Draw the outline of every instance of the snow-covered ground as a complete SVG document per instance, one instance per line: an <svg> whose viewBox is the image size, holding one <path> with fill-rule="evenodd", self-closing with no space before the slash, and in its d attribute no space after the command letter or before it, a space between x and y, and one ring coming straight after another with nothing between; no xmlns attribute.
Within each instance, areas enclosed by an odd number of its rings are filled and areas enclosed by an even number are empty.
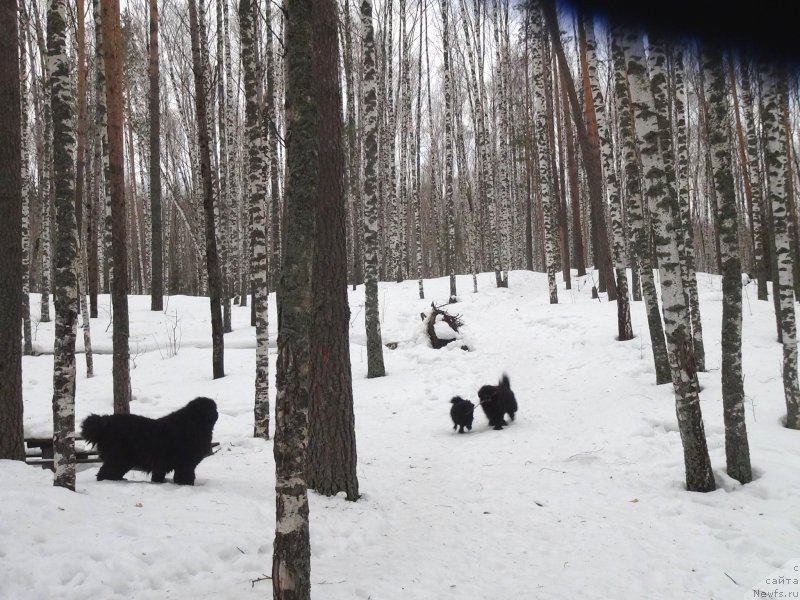
<svg viewBox="0 0 800 600"><path fill-rule="evenodd" d="M744 289L744 359L747 421L755 481L743 487L726 476L720 378L721 279L703 274L699 278L708 372L700 374L703 416L719 490L705 495L685 492L682 453L670 385L656 387L642 302L633 304L634 341L616 342L616 305L591 299L588 280L576 280L572 292L559 285L561 304L550 306L544 274L511 272L509 289L495 289L493 273L480 275L477 295L468 276L458 277L460 303L448 309L463 315L470 352L454 349L433 350L419 343L420 313L448 296L448 279L425 281L427 300L419 300L416 281L379 284L384 342L400 342L397 350L384 349L388 376L367 381L362 287L351 293L351 338L361 499L355 503L311 494L312 594L317 600L627 598L753 598L752 586L788 561L800 557L800 433L782 428L781 347L777 344L771 303L757 301L754 282ZM130 297L133 412L159 417L201 394L216 399L221 414L214 433L221 451L199 464L197 486L152 485L142 473L129 473L127 482L96 482L96 464L80 469L75 493L52 487L51 472L9 461L0 461L0 596L3 600L74 599L233 599L270 597L270 581L250 582L270 573L274 524L274 468L271 443L251 438L254 337L247 308L234 307L234 332L226 336L226 377L212 382L208 300L172 296L164 313L149 313L149 297ZM493 431L478 411L472 433L458 435L451 428L449 399L457 394L474 400L479 386L495 382L507 371L520 408L515 422L502 431ZM91 321L97 376L86 380L82 355L78 357L77 417L112 412L109 297L101 297L101 317ZM23 358L26 435L48 435L51 431L52 355ZM37 350L52 350L53 323L35 324ZM169 357L169 331L177 317L181 344L176 356ZM274 294L270 318L274 346Z"/></svg>

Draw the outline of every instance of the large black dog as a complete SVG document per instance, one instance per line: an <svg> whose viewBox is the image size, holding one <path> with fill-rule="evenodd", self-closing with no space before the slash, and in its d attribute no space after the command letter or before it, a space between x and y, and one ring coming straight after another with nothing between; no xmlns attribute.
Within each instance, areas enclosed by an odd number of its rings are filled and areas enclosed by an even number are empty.
<svg viewBox="0 0 800 600"><path fill-rule="evenodd" d="M473 403L458 396L454 396L451 400L452 405L450 414L454 424L453 429L459 428L458 433L464 433L464 427L471 431L472 427L474 412L475 407Z"/></svg>
<svg viewBox="0 0 800 600"><path fill-rule="evenodd" d="M81 433L84 439L97 446L103 464L97 474L97 480L121 480L130 469L152 473L152 482L163 483L167 472L174 471L174 482L178 484L193 485L195 480L195 468L211 451L212 432L218 416L215 402L208 398L198 397L176 411L158 419L153 419L138 415L91 415L83 421Z"/></svg>
<svg viewBox="0 0 800 600"><path fill-rule="evenodd" d="M495 386L491 385L485 385L480 388L478 392L480 403L489 421L489 425L496 430L501 430L503 426L508 424L503 417L506 413L513 422L518 408L517 402L514 394L510 387L510 382L507 375L503 374L499 384Z"/></svg>

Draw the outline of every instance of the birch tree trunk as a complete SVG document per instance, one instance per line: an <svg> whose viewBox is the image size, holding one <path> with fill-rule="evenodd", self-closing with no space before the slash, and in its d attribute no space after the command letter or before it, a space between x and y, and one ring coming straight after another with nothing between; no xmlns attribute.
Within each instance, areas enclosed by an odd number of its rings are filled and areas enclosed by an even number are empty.
<svg viewBox="0 0 800 600"><path fill-rule="evenodd" d="M20 336L21 311L26 307L23 301L22 236L18 227L23 215L22 149L23 139L21 127L21 77L17 1L3 2L0 8L0 30L4 33L0 37L0 105L3 109L0 119L0 186L0 246L0 278L5 288L0 297L0 355L2 359L0 370L0 459L25 460L23 420L22 371L22 348Z"/></svg>
<svg viewBox="0 0 800 600"><path fill-rule="evenodd" d="M240 0L239 15L241 42L241 53L245 98L245 128L247 139L246 179L248 183L247 196L249 209L251 261L251 272L254 293L253 301L256 317L256 359L254 417L254 437L269 439L270 412L269 407L268 282L268 268L265 215L267 184L267 170L265 130L260 115L258 94L259 90L255 20L258 13L255 0Z"/></svg>
<svg viewBox="0 0 800 600"><path fill-rule="evenodd" d="M729 126L729 115L726 85L721 51L709 46L702 49L702 67L706 73L706 92L709 108L709 140L716 192L720 204L719 217L723 271L722 364L721 378L725 428L725 444L728 475L744 484L752 481L752 475L744 409L744 396L742 365L742 289L735 190L732 170L731 141L728 136Z"/></svg>
<svg viewBox="0 0 800 600"><path fill-rule="evenodd" d="M677 149L676 158L676 180L678 192L678 207L683 240L684 276L684 288L688 295L689 307L691 318L692 334L698 370L705 371L705 356L702 332L702 322L700 313L695 262L694 237L688 190L688 155L685 108L685 97L683 53L679 46L673 55L675 76L674 108L676 115L675 125Z"/></svg>
<svg viewBox="0 0 800 600"><path fill-rule="evenodd" d="M214 211L214 204L210 155L204 70L201 60L199 27L195 0L189 0L190 29L192 40L192 58L194 77L198 136L205 222L206 248L206 261L211 312L212 334L212 367L214 379L224 377L224 348L223 325L221 299L222 295L222 283L216 237Z"/></svg>
<svg viewBox="0 0 800 600"><path fill-rule="evenodd" d="M706 442L699 400L699 386L690 329L681 280L677 235L675 225L677 218L677 202L666 171L670 168L670 156L663 140L669 135L659 127L654 99L660 97L659 72L654 65L653 79L648 80L642 35L630 32L625 37L627 62L631 99L636 109L635 127L641 153L645 191L655 228L655 238L660 273L663 310L669 362L676 402L676 411L684 452L685 475L687 490L705 492L715 490L715 484ZM656 66L664 53L664 48L657 36L651 35L649 39L650 56Z"/></svg>
<svg viewBox="0 0 800 600"><path fill-rule="evenodd" d="M797 339L790 235L788 227L787 188L790 184L787 178L785 144L787 134L779 112L787 93L787 74L782 66L764 63L761 67L764 105L762 119L766 141L765 156L768 173L768 186L770 202L772 207L776 257L778 268L777 281L773 281L773 294L778 296L780 304L780 321L783 350L783 376L785 400L787 408L786 427L800 430L800 392L798 388Z"/></svg>
<svg viewBox="0 0 800 600"><path fill-rule="evenodd" d="M753 195L753 206L752 223L754 243L754 258L757 281L757 296L759 300L768 300L767 281L769 277L768 251L769 247L769 240L768 227L765 226L768 221L764 203L764 190L762 186L762 172L759 148L759 141L753 109L753 97L751 89L751 72L756 68L749 60L742 70L742 100L744 111L747 145L747 165L752 183L751 188Z"/></svg>
<svg viewBox="0 0 800 600"><path fill-rule="evenodd" d="M30 307L30 196L31 188L29 164L30 156L28 122L28 92L27 81L28 73L26 57L27 49L27 12L20 5L20 20L16 22L15 29L11 30L11 25L3 30L8 31L8 37L4 39L10 43L16 30L19 40L17 54L19 58L16 74L19 81L18 93L20 98L19 106L20 152L20 182L21 204L20 226L21 236L21 270L23 338L24 342L22 353L26 355L33 355ZM13 160L15 150L13 139L10 135L6 139L10 140L8 147L9 161ZM15 193L14 181L0 185L11 194ZM1 105L12 107L12 112L7 116L13 120L13 105L9 99ZM15 222L10 215L0 222L7 223L12 227ZM0 279L10 282L13 290L13 276L9 275ZM10 166L0 168L4 172L11 178ZM7 251L6 255L9 260L13 260L13 251ZM7 88L9 96L14 94L15 86ZM11 78L15 72L13 68L5 71ZM12 344L13 337L4 336ZM9 392L11 396L10 401L14 399L14 392ZM9 415L14 419L14 413L10 410ZM12 239L7 235L3 235L3 239ZM8 53L13 51L8 47Z"/></svg>
<svg viewBox="0 0 800 600"><path fill-rule="evenodd" d="M94 22L96 55L95 60L96 69L95 86L96 105L95 110L95 122L99 132L101 145L103 178L102 226L103 252L103 278L106 290L110 291L113 285L111 269L112 257L112 211L112 188L109 149L109 134L108 121L106 65L102 10L100 4L100 0L92 0Z"/></svg>
<svg viewBox="0 0 800 600"><path fill-rule="evenodd" d="M624 225L622 215L622 206L614 163L613 146L610 129L607 124L605 106L596 70L597 61L593 19L587 15L582 22L585 32L588 69L588 77L591 87L594 108L597 116L597 124L600 141L604 172L604 177L610 210L613 238L612 255L616 273L618 330L618 341L625 341L633 338L628 291L628 283L626 267Z"/></svg>
<svg viewBox="0 0 800 600"><path fill-rule="evenodd" d="M274 35L269 35L265 52L267 75L266 95L268 144L267 149L267 160L269 164L270 182L269 224L271 228L270 233L270 251L268 255L270 261L270 289L277 288L282 261L282 231L283 213L279 181L280 159L279 155L280 131L278 116L278 100L276 92L276 79L279 73L277 53L273 50L273 41ZM266 22L272 26L271 2L264 2Z"/></svg>
<svg viewBox="0 0 800 600"><path fill-rule="evenodd" d="M285 250L279 287L280 303L278 341L276 419L274 447L276 498L276 525L272 571L273 594L274 600L310 600L310 567L309 510L306 475L309 436L308 419L311 372L310 344L314 310L311 274L313 264L317 170L318 116L313 91L313 0L288 0L284 6L286 18L285 42L286 74L286 193Z"/></svg>
<svg viewBox="0 0 800 600"><path fill-rule="evenodd" d="M598 288L600 292L607 291L609 301L616 300L617 295L612 267L606 218L606 212L602 186L602 171L598 125L592 94L583 21L578 19L579 55L583 85L583 112L586 124L580 120L577 98L570 98L585 168L589 190L593 259L599 274ZM565 75L565 81L568 92L573 87L561 44L560 37L554 29L551 33L558 58ZM545 3L548 8L547 14L555 15L555 3L549 0ZM549 18L550 26L552 30L554 18Z"/></svg>
<svg viewBox="0 0 800 600"><path fill-rule="evenodd" d="M624 51L623 33L619 28L611 26L611 47L614 71L614 82L622 140L625 187L630 227L633 235L635 252L639 259L641 283L656 374L657 386L669 382L671 378L662 322L654 280L652 259L648 231L645 226L643 200L641 186L642 175L640 171L633 110L628 83L628 67Z"/></svg>
<svg viewBox="0 0 800 600"><path fill-rule="evenodd" d="M545 95L549 91L545 81L545 75L550 69L549 61L543 60L543 49L547 42L548 37L543 27L543 19L541 6L538 1L531 2L531 33L534 41L531 56L534 73L538 73L534 83L534 95L536 142L538 150L538 167L539 189L544 215L545 245L545 256L549 290L550 304L558 304L558 294L556 280L556 254L557 254L555 200L552 193L550 166L548 159L547 117Z"/></svg>
<svg viewBox="0 0 800 600"><path fill-rule="evenodd" d="M447 264L450 286L450 303L457 301L456 280L455 274L456 266L455 237L455 212L453 196L453 167L454 163L453 144L453 116L452 77L450 69L449 42L449 0L442 0L441 4L442 18L442 33L445 108L445 200L447 220Z"/></svg>
<svg viewBox="0 0 800 600"><path fill-rule="evenodd" d="M53 123L53 185L55 194L56 226L54 298L56 314L53 385L53 415L54 485L75 491L75 449L74 445L75 413L75 382L76 378L75 347L78 302L76 273L77 251L77 230L75 214L75 109L70 80L70 67L66 43L66 0L50 0L47 19L48 75L50 80Z"/></svg>
<svg viewBox="0 0 800 600"><path fill-rule="evenodd" d="M362 0L360 8L361 12L361 31L363 47L364 96L363 101L364 159L364 187L363 192L364 224L365 319L367 342L368 378L385 376L380 325L378 290L378 243L377 180L376 169L378 161L377 128L378 117L374 35L372 17L372 0ZM422 291L420 278L420 295Z"/></svg>

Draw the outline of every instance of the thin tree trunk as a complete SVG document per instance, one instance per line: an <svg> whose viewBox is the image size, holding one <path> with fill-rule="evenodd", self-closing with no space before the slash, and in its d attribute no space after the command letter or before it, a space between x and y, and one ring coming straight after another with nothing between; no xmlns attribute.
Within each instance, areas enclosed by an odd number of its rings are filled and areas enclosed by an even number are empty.
<svg viewBox="0 0 800 600"><path fill-rule="evenodd" d="M268 269L265 214L267 185L266 137L259 109L258 86L258 70L255 35L256 31L257 3L253 0L241 0L239 10L242 62L246 108L245 123L247 138L247 154L246 173L248 185L247 196L249 209L251 260L251 271L254 291L253 304L256 315L256 361L254 415L254 436L269 440L269 424L270 420L269 401L268 286Z"/></svg>
<svg viewBox="0 0 800 600"><path fill-rule="evenodd" d="M442 33L445 109L445 200L447 224L447 260L450 288L450 302L455 302L457 298L455 270L456 272L455 231L455 212L453 194L453 175L454 165L452 124L453 120L452 77L450 69L449 42L449 11L448 0L442 0L441 4L442 18Z"/></svg>
<svg viewBox="0 0 800 600"><path fill-rule="evenodd" d="M75 215L75 108L71 85L66 40L66 0L52 0L49 6L47 20L48 72L51 89L51 102L53 121L53 184L55 195L56 220L54 298L56 316L53 383L53 417L54 485L75 491L75 382L76 378L75 349L77 314L77 283L75 267L77 258L77 229Z"/></svg>
<svg viewBox="0 0 800 600"><path fill-rule="evenodd" d="M626 197L628 206L630 226L634 240L634 247L640 266L639 272L644 299L656 375L656 381L658 385L669 382L671 378L664 334L653 275L653 269L648 232L645 226L639 162L633 111L628 84L628 69L619 29L612 28L611 43L614 71L614 81L622 142Z"/></svg>
<svg viewBox="0 0 800 600"><path fill-rule="evenodd" d="M365 319L367 343L368 378L385 376L380 325L378 290L378 239L377 184L376 167L378 162L377 131L378 118L374 36L372 18L372 0L361 0L361 32L364 49L363 55L364 89L363 108L364 154L364 188L363 192L364 214L364 245L365 303ZM419 292L422 296L421 282Z"/></svg>
<svg viewBox="0 0 800 600"><path fill-rule="evenodd" d="M579 56L583 83L583 111L585 123L580 118L578 103L571 77L566 78L567 89L570 93L570 98L587 178L589 193L594 262L599 272L599 292L607 291L609 301L614 301L617 297L609 245L606 217L606 204L603 197L601 156L597 118L593 101L583 20L578 19ZM568 74L568 68L558 32L554 27L555 11L555 0L546 0L547 14L553 17L548 19L554 39L554 48L562 69Z"/></svg>
<svg viewBox="0 0 800 600"><path fill-rule="evenodd" d="M558 292L556 282L556 255L557 251L556 234L556 214L551 184L550 161L548 161L547 113L545 95L549 93L549 80L547 75L550 71L550 61L545 58L544 51L548 44L548 37L542 25L542 9L537 2L531 2L531 31L534 42L531 58L534 70L539 76L535 78L534 91L536 139L538 153L538 167L539 189L544 215L545 251L545 259L548 278L549 298L550 304L558 304Z"/></svg>
<svg viewBox="0 0 800 600"><path fill-rule="evenodd" d="M593 19L586 15L579 26L579 32L584 24L588 71L587 75L591 86L592 103L597 117L596 121L600 143L611 221L613 237L612 255L616 273L618 336L618 341L626 341L633 338L628 291L628 283L626 267L624 226L622 216L622 205L616 173L614 166L613 147L610 129L607 124L605 105L600 88L596 67L597 61Z"/></svg>
<svg viewBox="0 0 800 600"><path fill-rule="evenodd" d="M685 91L683 81L683 53L679 46L674 55L675 87L674 103L676 115L675 129L677 146L676 159L676 181L678 193L678 207L682 232L684 267L684 288L688 295L689 309L691 317L692 335L698 370L705 371L705 356L699 302L695 261L694 238L688 190L688 150L685 112L684 107Z"/></svg>
<svg viewBox="0 0 800 600"><path fill-rule="evenodd" d="M722 366L721 378L725 428L725 444L728 475L744 484L752 481L752 474L745 418L742 364L742 288L735 192L728 132L729 117L726 86L721 51L710 47L703 47L702 67L706 72L706 91L709 107L709 142L714 174L714 182L720 205L719 217L723 271Z"/></svg>
<svg viewBox="0 0 800 600"><path fill-rule="evenodd" d="M212 367L214 379L224 377L224 344L221 299L222 295L222 280L217 249L214 212L214 205L208 127L204 70L200 55L200 37L195 0L189 0L190 29L192 40L192 57L194 76L198 135L205 221L206 249L206 261L211 313L212 335Z"/></svg>
<svg viewBox="0 0 800 600"><path fill-rule="evenodd" d="M20 6L20 21L16 21L15 29L3 28L9 34L2 39L9 43L13 40L14 32L18 31L19 43L17 53L19 57L18 70L6 69L5 73L12 77L16 72L20 83L18 89L14 86L5 88L12 97L16 90L20 98L19 123L20 135L20 173L21 213L20 217L21 243L21 268L23 339L23 355L33 355L30 307L30 221L31 187L29 165L28 99L27 78L27 15L24 6ZM13 160L15 149L12 137L8 136L9 161ZM2 189L13 195L15 191L14 182L2 184ZM14 275L9 274L0 279L9 282L9 288L13 290ZM11 225L15 222L10 215L3 218L1 222ZM12 385L9 392L11 403L16 396ZM10 166L0 168L4 172L11 178ZM5 252L7 260L13 260L13 251ZM13 343L14 336L4 335L4 339L8 339L9 343ZM0 105L14 107L9 99ZM13 421L15 412L9 407L9 414ZM10 354L12 366L14 363L13 354ZM10 235L2 236L11 241ZM7 116L13 119L13 112ZM12 52L11 48L7 48L8 53Z"/></svg>
<svg viewBox="0 0 800 600"><path fill-rule="evenodd" d="M159 17L157 0L149 0L149 103L150 125L150 164L149 175L152 231L151 240L151 311L163 311L163 257L162 214L160 140L161 133L160 120L159 45Z"/></svg>
<svg viewBox="0 0 800 600"><path fill-rule="evenodd" d="M123 105L121 38L118 0L109 0L102 5L102 27L104 62L107 74L106 87L107 103L109 166L111 197L111 246L113 267L110 274L112 293L113 327L113 379L114 413L128 414L131 395L128 337L129 333L128 306L128 259L124 172Z"/></svg>

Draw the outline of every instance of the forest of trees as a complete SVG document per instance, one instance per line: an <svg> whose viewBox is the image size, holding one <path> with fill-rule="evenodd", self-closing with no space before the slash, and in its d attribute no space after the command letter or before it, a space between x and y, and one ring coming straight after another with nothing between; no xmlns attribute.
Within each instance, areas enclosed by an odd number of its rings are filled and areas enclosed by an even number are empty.
<svg viewBox="0 0 800 600"><path fill-rule="evenodd" d="M685 460L687 490L714 489L700 410L697 372L706 369L695 272L723 275L723 386L728 474L745 484L752 479L744 418L741 358L742 272L758 281L758 300L775 302L776 334L783 345L787 428L800 429L794 296L800 285L800 232L795 191L800 185L800 82L789 68L744 51L633 29L548 0L426 3L403 0L285 0L281 6L268 0L190 0L176 2L99 0L10 0L0 10L0 140L0 279L8 286L0 296L2 364L0 395L0 458L22 458L21 353L32 354L31 321L47 321L55 304L54 430L57 484L74 489L75 338L80 314L90 360L90 318L98 316L98 294L111 294L114 331L114 410L131 410L127 294L150 294L153 310L163 310L163 295L201 295L210 297L214 378L224 376L224 334L231 331L231 304L250 305L257 340L254 397L254 436L270 437L267 297L275 290L279 307L275 446L278 517L273 584L278 598L308 598L308 487L357 500L346 287L366 284L369 377L384 375L376 282L418 280L420 298L425 297L424 279L449 275L451 299L477 290L477 272L494 272L496 286L514 287L513 269L547 272L550 303L560 302L557 272L568 291L579 277L604 301L617 301L616 340L632 339L630 302L645 302L657 384L672 382ZM472 290L456 289L456 274L472 274ZM315 468L335 453L338 470ZM41 305L31 307L30 292L40 293Z"/></svg>

